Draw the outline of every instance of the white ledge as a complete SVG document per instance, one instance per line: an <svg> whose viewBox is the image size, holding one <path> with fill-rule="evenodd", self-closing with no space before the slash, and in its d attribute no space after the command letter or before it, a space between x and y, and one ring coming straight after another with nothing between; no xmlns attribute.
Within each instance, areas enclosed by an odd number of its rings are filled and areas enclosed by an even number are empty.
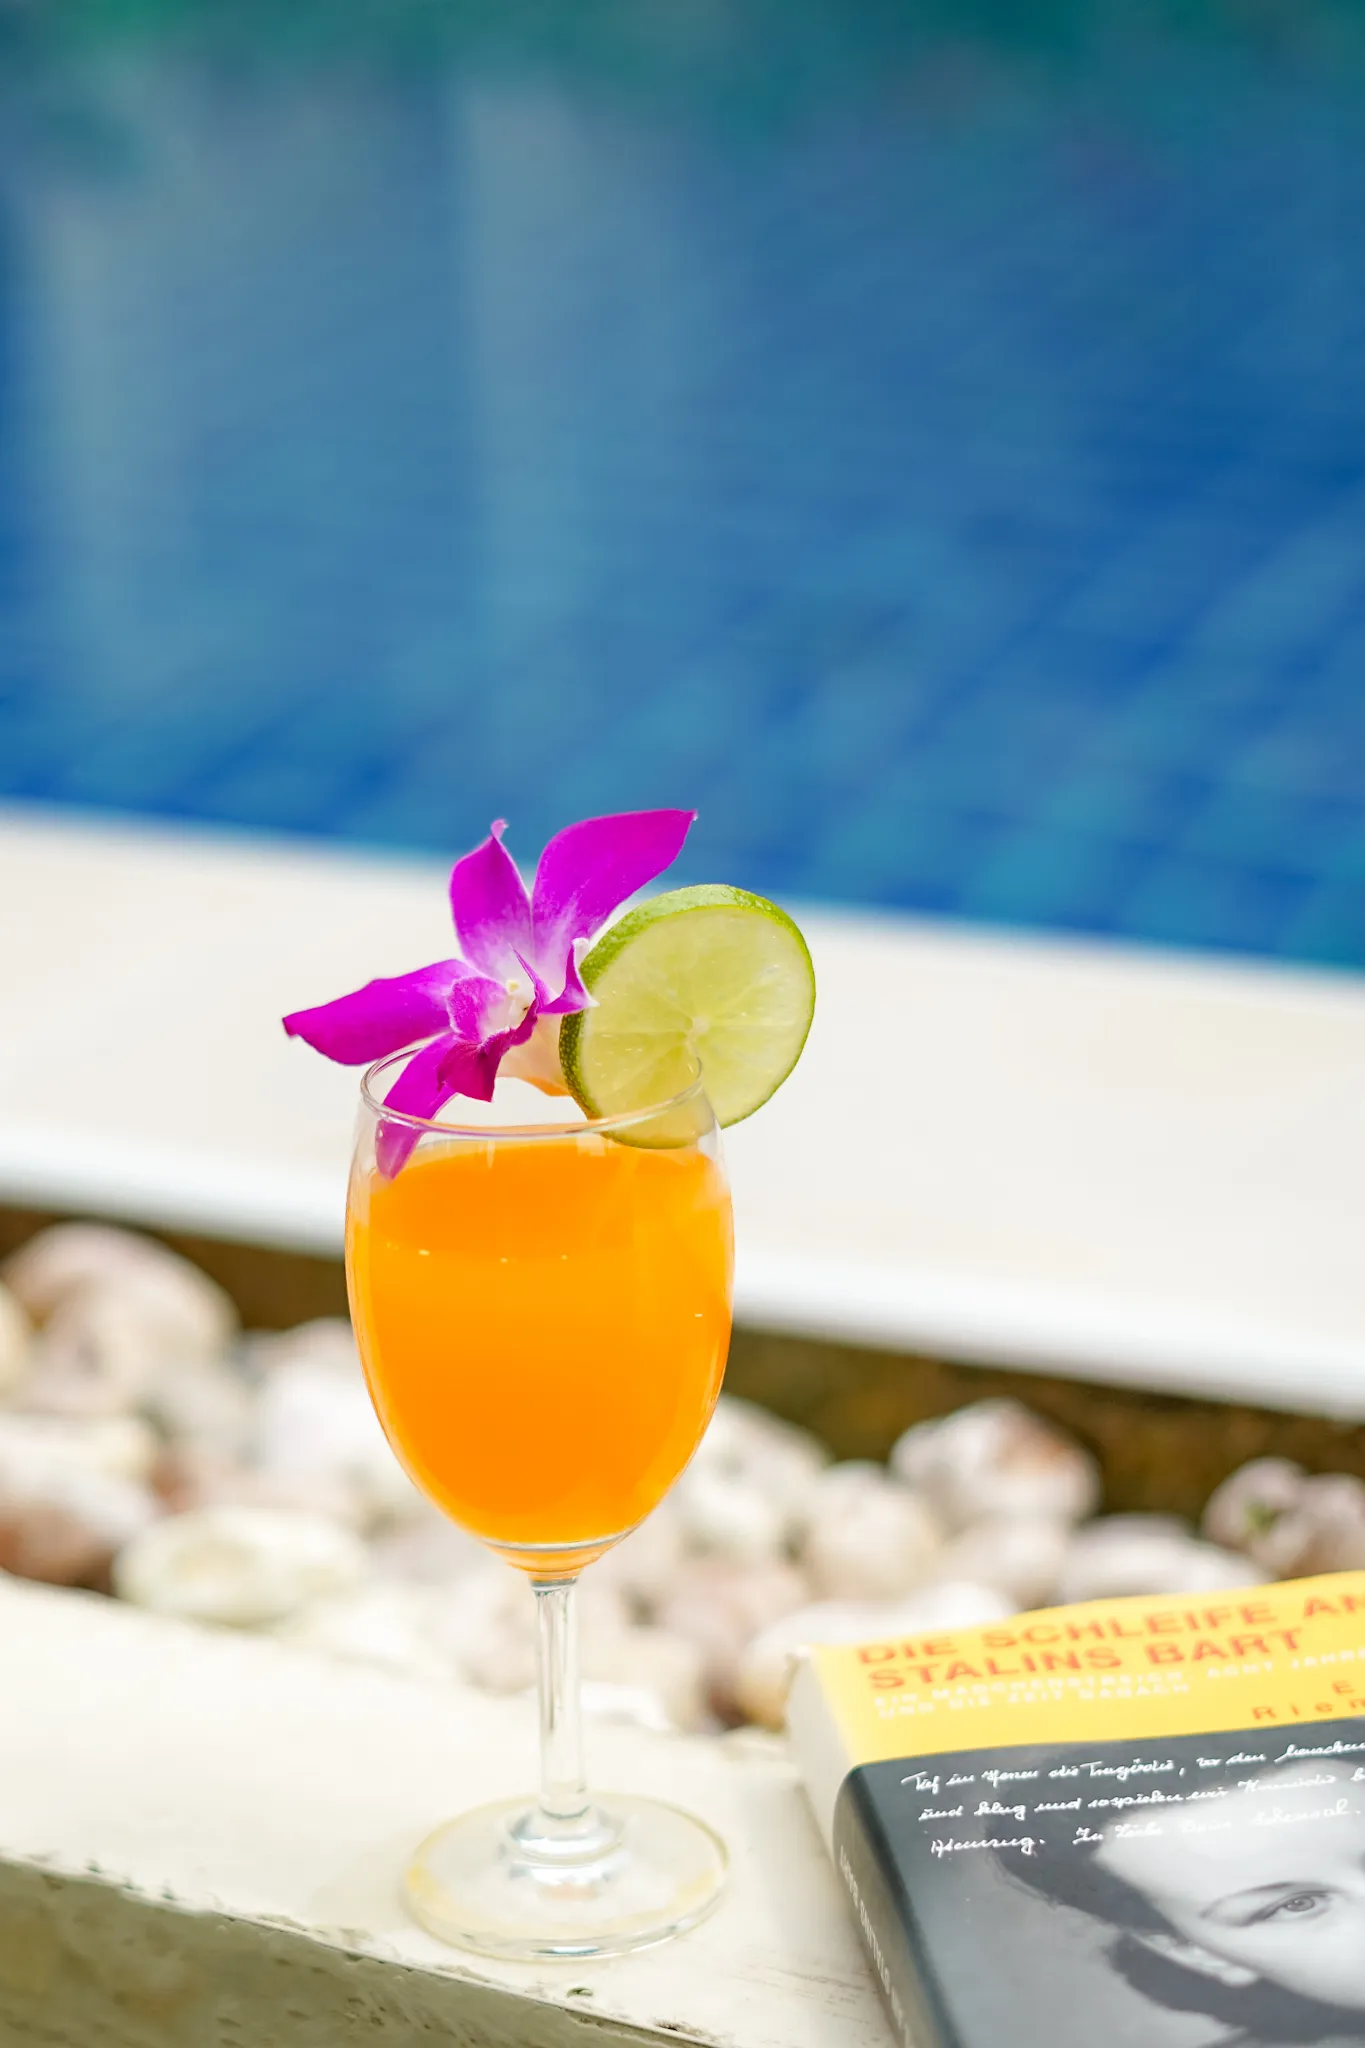
<svg viewBox="0 0 1365 2048"><path fill-rule="evenodd" d="M742 1758L719 1743L600 1728L590 1743L599 1783L667 1796L709 1820L731 1847L733 1880L716 1914L687 1938L613 1963L521 1967L481 1961L443 1947L407 1920L398 1895L405 1855L434 1824L469 1805L527 1789L534 1774L534 1720L527 1705L411 1683L255 1639L199 1632L93 1598L0 1581L5 1680L0 1690L0 2041L77 2048L201 2048L230 2041L256 2048L329 2048L365 2023L365 2039L409 2041L429 2035L485 2048L616 2048L617 2043L699 2043L725 2048L886 2048L885 2024L813 1822L787 1765Z"/></svg>
<svg viewBox="0 0 1365 2048"><path fill-rule="evenodd" d="M1365 983L1353 978L967 931L910 920L813 911L805 919L821 985L816 1023L800 1068L768 1108L728 1134L739 1240L738 1313L766 1327L1352 1417L1365 1417L1365 1262L1358 1253L1365 1194ZM11 807L0 811L0 942L8 998L0 1010L0 1198L329 1253L338 1249L355 1080L282 1038L280 1014L448 950L443 866L145 826L80 824Z"/></svg>

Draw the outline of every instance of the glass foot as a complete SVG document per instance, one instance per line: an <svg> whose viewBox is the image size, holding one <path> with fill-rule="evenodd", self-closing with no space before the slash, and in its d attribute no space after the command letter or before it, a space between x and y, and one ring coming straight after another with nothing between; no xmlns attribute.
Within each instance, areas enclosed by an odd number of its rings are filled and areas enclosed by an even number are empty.
<svg viewBox="0 0 1365 2048"><path fill-rule="evenodd" d="M723 1843L705 1824L670 1805L622 1794L591 1810L588 1826L554 1824L524 1799L480 1807L438 1828L417 1850L405 1878L406 1899L417 1921L438 1939L481 1954L518 1959L607 1957L662 1942L698 1924L716 1904L725 1881L729 1860Z"/></svg>

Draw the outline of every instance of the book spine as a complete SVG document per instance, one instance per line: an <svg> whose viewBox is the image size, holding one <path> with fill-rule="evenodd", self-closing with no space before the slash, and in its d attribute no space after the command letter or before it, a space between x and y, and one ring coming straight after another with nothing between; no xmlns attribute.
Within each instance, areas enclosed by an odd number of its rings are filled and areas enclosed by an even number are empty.
<svg viewBox="0 0 1365 2048"><path fill-rule="evenodd" d="M860 1769L853 1770L844 1781L835 1803L831 1845L837 1876L847 1896L898 2041L906 2048L960 2048L958 2037L917 1966L914 1952L918 1945L911 1908L892 1875L896 1867Z"/></svg>

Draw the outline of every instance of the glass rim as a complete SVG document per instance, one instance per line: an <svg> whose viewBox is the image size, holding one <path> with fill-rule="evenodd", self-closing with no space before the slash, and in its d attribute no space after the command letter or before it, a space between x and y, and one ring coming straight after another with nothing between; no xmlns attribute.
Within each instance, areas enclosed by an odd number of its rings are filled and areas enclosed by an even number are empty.
<svg viewBox="0 0 1365 2048"><path fill-rule="evenodd" d="M382 1121L422 1133L438 1133L455 1138L486 1141L491 1138L561 1139L593 1133L608 1133L652 1120L704 1098L704 1075L697 1061L693 1078L683 1090L643 1108L594 1118L580 1117L577 1121L518 1123L463 1124L440 1117L427 1118L387 1107L373 1084L410 1059L417 1048L407 1047L370 1064L362 1075L360 1085L361 1102ZM511 1074L508 1079L522 1078Z"/></svg>

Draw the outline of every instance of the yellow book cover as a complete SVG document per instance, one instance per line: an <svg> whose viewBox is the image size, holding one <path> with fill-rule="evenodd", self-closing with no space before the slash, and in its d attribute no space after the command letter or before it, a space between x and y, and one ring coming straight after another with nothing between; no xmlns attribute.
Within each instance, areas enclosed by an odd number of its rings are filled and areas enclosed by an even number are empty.
<svg viewBox="0 0 1365 2048"><path fill-rule="evenodd" d="M798 1668L788 1724L808 1790L903 2048L1238 2048L1365 2043L1365 1571L1210 1596L1124 1599L1025 1614L989 1627L813 1651Z"/></svg>

